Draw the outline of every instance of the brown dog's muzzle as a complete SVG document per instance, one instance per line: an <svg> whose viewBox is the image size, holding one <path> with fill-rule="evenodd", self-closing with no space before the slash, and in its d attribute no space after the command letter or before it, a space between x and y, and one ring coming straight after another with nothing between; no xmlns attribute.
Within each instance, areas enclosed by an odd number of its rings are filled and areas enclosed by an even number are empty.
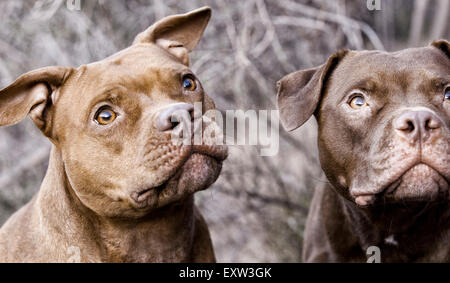
<svg viewBox="0 0 450 283"><path fill-rule="evenodd" d="M448 182L445 177L446 167L443 162L438 160L435 155L439 152L444 155L446 151L441 149L442 143L445 139L442 127L443 123L437 115L430 111L426 110L419 110L417 111L408 111L401 114L393 123L395 133L401 137L408 146L417 148L419 152L417 161L387 189L386 194L390 195L395 199L399 200L403 199L432 200L436 199L441 194L448 194ZM431 153L431 155L426 154Z"/></svg>
<svg viewBox="0 0 450 283"><path fill-rule="evenodd" d="M382 174L373 178L379 183L360 188L352 188L352 192L356 202L360 205L365 206L373 203L378 199L384 202L389 201L432 201L438 199L447 199L449 195L449 187L448 180L449 176L448 163L448 132L445 127L445 123L433 111L425 109L408 110L399 114L393 121L389 145L375 155L383 156L383 159L372 158L372 167L377 164L389 169L381 170Z"/></svg>

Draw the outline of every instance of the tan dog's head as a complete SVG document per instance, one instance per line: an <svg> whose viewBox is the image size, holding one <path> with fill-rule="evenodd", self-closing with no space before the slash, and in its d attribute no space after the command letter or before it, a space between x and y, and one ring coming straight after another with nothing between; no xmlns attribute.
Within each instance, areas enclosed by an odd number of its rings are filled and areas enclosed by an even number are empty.
<svg viewBox="0 0 450 283"><path fill-rule="evenodd" d="M210 18L211 10L205 7L186 14L167 17L156 23L137 36L132 46L101 61L82 66L76 69L63 67L47 67L24 74L11 85L0 91L0 126L10 125L21 121L28 114L61 153L68 182L80 201L95 212L105 216L140 217L152 210L182 199L197 191L205 189L215 181L220 172L222 163L228 153L226 147L211 145L180 145L172 141L172 131L178 126L170 121L175 112L180 109L192 112L194 103L202 101L203 111L214 108L214 104L204 91L200 83L189 67L189 53L197 45Z"/></svg>
<svg viewBox="0 0 450 283"><path fill-rule="evenodd" d="M338 191L348 198L363 206L378 203L402 203L406 201L420 202L441 199L448 201L450 172L449 164L450 158L450 49L447 41L437 41L428 47L402 50L394 53L374 51L341 51L330 57L327 63L319 67L290 74L279 82L278 103L282 122L287 130L293 130L303 124L311 115L315 114L319 127L319 151L322 168L330 181Z"/></svg>

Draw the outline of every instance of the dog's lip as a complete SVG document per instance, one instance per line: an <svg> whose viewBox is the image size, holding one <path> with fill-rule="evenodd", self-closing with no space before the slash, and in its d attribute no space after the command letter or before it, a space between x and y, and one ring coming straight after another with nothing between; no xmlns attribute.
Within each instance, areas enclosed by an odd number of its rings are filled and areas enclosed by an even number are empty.
<svg viewBox="0 0 450 283"><path fill-rule="evenodd" d="M418 162L409 167L400 174L391 178L394 180L381 188L378 192L372 193L354 193L353 196L357 204L361 206L367 206L375 202L377 196L381 196L385 197L393 194L402 183L403 181L403 177L409 172L418 166L424 165L431 169L441 176L445 180L448 182L447 178L432 166L429 165L423 162Z"/></svg>
<svg viewBox="0 0 450 283"><path fill-rule="evenodd" d="M211 157L218 162L222 162L227 158L228 154L228 147L221 145L207 145L204 144L200 145L193 145L189 156L179 166L173 175L161 182L161 184L156 186L135 191L131 194L131 198L138 204L142 204L145 203L148 197L153 191L158 190L163 190L169 181L180 173L180 170L193 154L199 154Z"/></svg>
<svg viewBox="0 0 450 283"><path fill-rule="evenodd" d="M407 170L399 177L393 182L388 185L382 189L382 192L378 194L388 195L391 194L401 185L403 177L407 172L411 170L418 165L416 165Z"/></svg>
<svg viewBox="0 0 450 283"><path fill-rule="evenodd" d="M225 160L227 158L228 154L228 149L226 146L222 145L207 145L201 144L203 145L194 145L192 148L191 155L195 153L196 153L208 156L213 158L217 161L221 162Z"/></svg>
<svg viewBox="0 0 450 283"><path fill-rule="evenodd" d="M446 181L448 182L447 178L436 169L434 167L427 164L423 162L419 162L410 167L402 173L392 182L383 188L379 194L385 195L389 195L394 193L396 189L400 186L403 180L403 178L406 174L414 169L419 166L424 165L438 174Z"/></svg>
<svg viewBox="0 0 450 283"><path fill-rule="evenodd" d="M139 191L134 192L132 195L133 200L137 203L141 203L144 202L151 193L152 191L157 190L162 190L166 184L167 184L168 180L167 180L161 184L161 185L149 188L143 189Z"/></svg>

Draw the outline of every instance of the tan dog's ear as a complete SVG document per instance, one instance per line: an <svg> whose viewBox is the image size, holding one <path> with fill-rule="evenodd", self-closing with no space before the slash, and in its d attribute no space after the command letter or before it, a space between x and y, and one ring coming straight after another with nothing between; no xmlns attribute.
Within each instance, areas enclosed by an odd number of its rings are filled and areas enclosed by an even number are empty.
<svg viewBox="0 0 450 283"><path fill-rule="evenodd" d="M431 43L431 45L439 49L449 58L450 58L450 45L448 41L444 40L439 40Z"/></svg>
<svg viewBox="0 0 450 283"><path fill-rule="evenodd" d="M151 26L148 29L136 36L133 44L146 43L154 43L162 47L175 56L180 59L182 63L188 66L189 64L189 57L188 53L192 51L197 45L208 23L211 16L211 9L208 7L203 7L185 14L175 15L164 18Z"/></svg>
<svg viewBox="0 0 450 283"><path fill-rule="evenodd" d="M315 68L294 72L282 78L277 84L278 89L277 100L281 123L287 131L292 131L304 124L314 113L319 103L322 92L325 84L332 71L343 57L347 54L348 50L342 50L331 56L325 64Z"/></svg>
<svg viewBox="0 0 450 283"><path fill-rule="evenodd" d="M46 67L29 72L21 76L13 83L0 91L0 126L6 126L18 123L24 119L29 113L31 118L40 129L46 134L49 128L48 110L53 102L51 98L52 93L57 91L67 78L73 69L72 68L60 67L55 66L53 67Z"/></svg>

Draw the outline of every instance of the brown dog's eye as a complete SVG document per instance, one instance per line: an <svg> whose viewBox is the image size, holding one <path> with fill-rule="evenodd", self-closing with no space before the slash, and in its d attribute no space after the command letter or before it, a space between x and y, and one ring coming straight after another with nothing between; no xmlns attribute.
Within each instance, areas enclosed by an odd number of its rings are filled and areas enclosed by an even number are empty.
<svg viewBox="0 0 450 283"><path fill-rule="evenodd" d="M101 125L106 125L111 123L116 119L117 115L113 110L106 108L104 108L99 110L95 117L95 120Z"/></svg>
<svg viewBox="0 0 450 283"><path fill-rule="evenodd" d="M197 84L195 80L190 76L185 76L183 79L183 88L188 91L195 91L197 88Z"/></svg>
<svg viewBox="0 0 450 283"><path fill-rule="evenodd" d="M356 96L352 98L349 104L353 109L359 109L367 105L366 101L365 101L364 97L360 96Z"/></svg>
<svg viewBox="0 0 450 283"><path fill-rule="evenodd" d="M444 98L445 100L450 101L450 87L447 87L445 91Z"/></svg>

